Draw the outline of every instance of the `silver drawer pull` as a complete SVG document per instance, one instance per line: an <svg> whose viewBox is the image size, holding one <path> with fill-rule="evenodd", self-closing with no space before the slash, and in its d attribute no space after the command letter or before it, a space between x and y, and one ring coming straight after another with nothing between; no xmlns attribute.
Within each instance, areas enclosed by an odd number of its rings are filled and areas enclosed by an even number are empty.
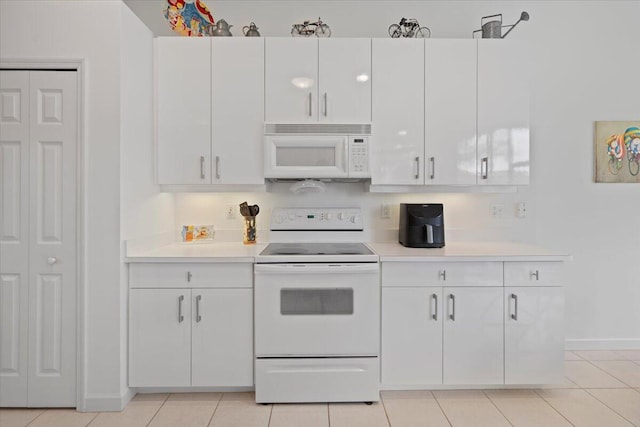
<svg viewBox="0 0 640 427"><path fill-rule="evenodd" d="M205 179L205 175L204 168L205 157L203 156L201 156L200 159L200 177L201 179Z"/></svg>
<svg viewBox="0 0 640 427"><path fill-rule="evenodd" d="M518 321L518 299L517 295L512 293L511 296L514 302L514 312L515 313L511 314L511 319Z"/></svg>
<svg viewBox="0 0 640 427"><path fill-rule="evenodd" d="M435 179L435 157L430 157L431 169L430 179L432 180Z"/></svg>
<svg viewBox="0 0 640 427"><path fill-rule="evenodd" d="M489 158L484 156L481 160L481 179L485 180L488 179L489 165Z"/></svg>
<svg viewBox="0 0 640 427"><path fill-rule="evenodd" d="M178 322L180 323L184 321L183 311L183 307L184 295L182 295L178 297Z"/></svg>
<svg viewBox="0 0 640 427"><path fill-rule="evenodd" d="M446 268L445 270L439 271L439 277L441 277L443 281L446 281ZM430 243L432 243L431 241Z"/></svg>
<svg viewBox="0 0 640 427"><path fill-rule="evenodd" d="M416 166L416 170L415 179L419 179L420 175L420 157L418 156L416 157L415 158Z"/></svg>
<svg viewBox="0 0 640 427"><path fill-rule="evenodd" d="M192 277L192 273L191 272L187 272L187 282L191 282Z"/></svg>
<svg viewBox="0 0 640 427"><path fill-rule="evenodd" d="M202 296L201 295L197 295L196 298L196 322L200 322L202 318L200 314L200 302L202 298Z"/></svg>
<svg viewBox="0 0 640 427"><path fill-rule="evenodd" d="M455 321L455 295L451 294L449 296L450 302L451 300L452 306L451 311L449 316L450 320Z"/></svg>
<svg viewBox="0 0 640 427"><path fill-rule="evenodd" d="M530 277L532 280L534 276L537 282L539 279L539 270L535 270L535 272L531 272L530 275Z"/></svg>
<svg viewBox="0 0 640 427"><path fill-rule="evenodd" d="M437 321L438 303L437 294L433 293L435 294L432 294L432 299L434 302L434 310L432 315L432 319Z"/></svg>
<svg viewBox="0 0 640 427"><path fill-rule="evenodd" d="M308 97L308 114L310 118L312 115L312 92L309 92Z"/></svg>

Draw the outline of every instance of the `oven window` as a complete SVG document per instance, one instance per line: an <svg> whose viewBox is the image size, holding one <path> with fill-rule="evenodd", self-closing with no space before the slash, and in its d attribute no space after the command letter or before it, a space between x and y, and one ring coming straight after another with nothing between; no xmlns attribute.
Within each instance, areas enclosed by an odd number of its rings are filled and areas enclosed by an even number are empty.
<svg viewBox="0 0 640 427"><path fill-rule="evenodd" d="M325 166L332 167L336 166L336 146L322 147L294 147L278 146L276 149L276 166L293 167Z"/></svg>
<svg viewBox="0 0 640 427"><path fill-rule="evenodd" d="M353 288L335 288L331 289L321 288L287 288L281 290L281 298L280 309L282 315L349 315L353 314Z"/></svg>

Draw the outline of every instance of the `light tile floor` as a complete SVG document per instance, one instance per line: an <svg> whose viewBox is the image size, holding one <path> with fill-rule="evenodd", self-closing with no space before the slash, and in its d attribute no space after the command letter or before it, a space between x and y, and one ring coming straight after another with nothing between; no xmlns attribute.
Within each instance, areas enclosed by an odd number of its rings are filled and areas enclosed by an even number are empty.
<svg viewBox="0 0 640 427"><path fill-rule="evenodd" d="M176 427L366 427L447 427L483 426L562 427L566 426L589 427L640 426L640 350L622 351L579 351L565 353L567 379L561 384L542 389L530 390L393 391L382 391L382 401L369 406L360 403L338 404L284 404L264 405L256 404L253 393L198 393L137 395L121 413L81 413L68 409L0 409L0 427L7 427L70 427L74 426L107 427L169 426Z"/></svg>

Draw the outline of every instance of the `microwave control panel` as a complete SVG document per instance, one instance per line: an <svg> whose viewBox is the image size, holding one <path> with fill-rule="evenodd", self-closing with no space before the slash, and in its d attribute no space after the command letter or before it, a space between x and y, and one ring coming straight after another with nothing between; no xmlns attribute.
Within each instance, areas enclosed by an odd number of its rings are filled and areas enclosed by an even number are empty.
<svg viewBox="0 0 640 427"><path fill-rule="evenodd" d="M365 178L370 177L369 164L369 136L349 136L349 178Z"/></svg>

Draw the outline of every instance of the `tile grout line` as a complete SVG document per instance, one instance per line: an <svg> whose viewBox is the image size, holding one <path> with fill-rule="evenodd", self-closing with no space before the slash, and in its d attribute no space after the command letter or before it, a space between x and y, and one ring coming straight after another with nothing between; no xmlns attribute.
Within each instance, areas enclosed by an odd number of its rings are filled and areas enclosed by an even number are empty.
<svg viewBox="0 0 640 427"><path fill-rule="evenodd" d="M270 404L270 408L269 417L268 421L267 426L270 426L271 422L271 420L273 412L273 406L274 408L273 404Z"/></svg>
<svg viewBox="0 0 640 427"><path fill-rule="evenodd" d="M46 412L47 412L47 409L44 409L44 410L28 423L24 426L26 427L32 424L32 423Z"/></svg>
<svg viewBox="0 0 640 427"><path fill-rule="evenodd" d="M590 364L606 374L619 381L624 384L627 388L633 388L632 386L616 376L608 372L602 368L596 365L590 361L588 361ZM614 387L605 387L608 388L616 388ZM622 362L626 361L627 360L622 360ZM603 362L601 361L596 361L599 362ZM620 362L618 361L613 361L616 362Z"/></svg>
<svg viewBox="0 0 640 427"><path fill-rule="evenodd" d="M622 418L627 421L632 425L635 425L632 421L628 419L622 414L617 411L613 408L611 407L605 402L600 399L595 395L591 393L590 393L588 389L584 389L585 392L594 398L608 408L613 412L618 415ZM610 390L625 390L623 389L607 389ZM602 390L604 389L600 389L598 390Z"/></svg>
<svg viewBox="0 0 640 427"><path fill-rule="evenodd" d="M159 407L146 425L148 427L152 422L155 418L166 402L169 398L171 394L172 393L168 393L166 398L162 401L162 403Z"/></svg>
<svg viewBox="0 0 640 427"><path fill-rule="evenodd" d="M97 412L93 418L85 425L85 427L89 426L92 422L93 423L102 412Z"/></svg>
<svg viewBox="0 0 640 427"><path fill-rule="evenodd" d="M390 420L389 415L386 408L383 397L379 393L380 399L380 401L382 405L387 421L389 427L392 427L391 421Z"/></svg>
<svg viewBox="0 0 640 427"><path fill-rule="evenodd" d="M330 412L330 403L327 403L327 411L328 423L328 427L332 426L331 425Z"/></svg>
<svg viewBox="0 0 640 427"><path fill-rule="evenodd" d="M451 427L453 426L453 424L449 418L445 411L442 407L437 397L433 391L431 391L431 393L438 406L445 417L446 421L448 422Z"/></svg>
<svg viewBox="0 0 640 427"><path fill-rule="evenodd" d="M481 390L483 394L496 409L511 426L514 427L514 425L511 421L500 409L490 397L486 392L485 390Z"/></svg>
<svg viewBox="0 0 640 427"><path fill-rule="evenodd" d="M220 398L216 401L216 405L212 413L208 423L207 422L207 427L211 426L212 421L215 414L221 402L224 395L224 393L220 393Z"/></svg>
<svg viewBox="0 0 640 427"><path fill-rule="evenodd" d="M538 392L541 389L534 389L534 392L550 407L556 412L572 426L576 427L575 426L565 415L556 408L549 402ZM580 387L579 390L583 390ZM570 389L564 389L567 390L572 390ZM552 390L554 389L550 389L548 390Z"/></svg>

